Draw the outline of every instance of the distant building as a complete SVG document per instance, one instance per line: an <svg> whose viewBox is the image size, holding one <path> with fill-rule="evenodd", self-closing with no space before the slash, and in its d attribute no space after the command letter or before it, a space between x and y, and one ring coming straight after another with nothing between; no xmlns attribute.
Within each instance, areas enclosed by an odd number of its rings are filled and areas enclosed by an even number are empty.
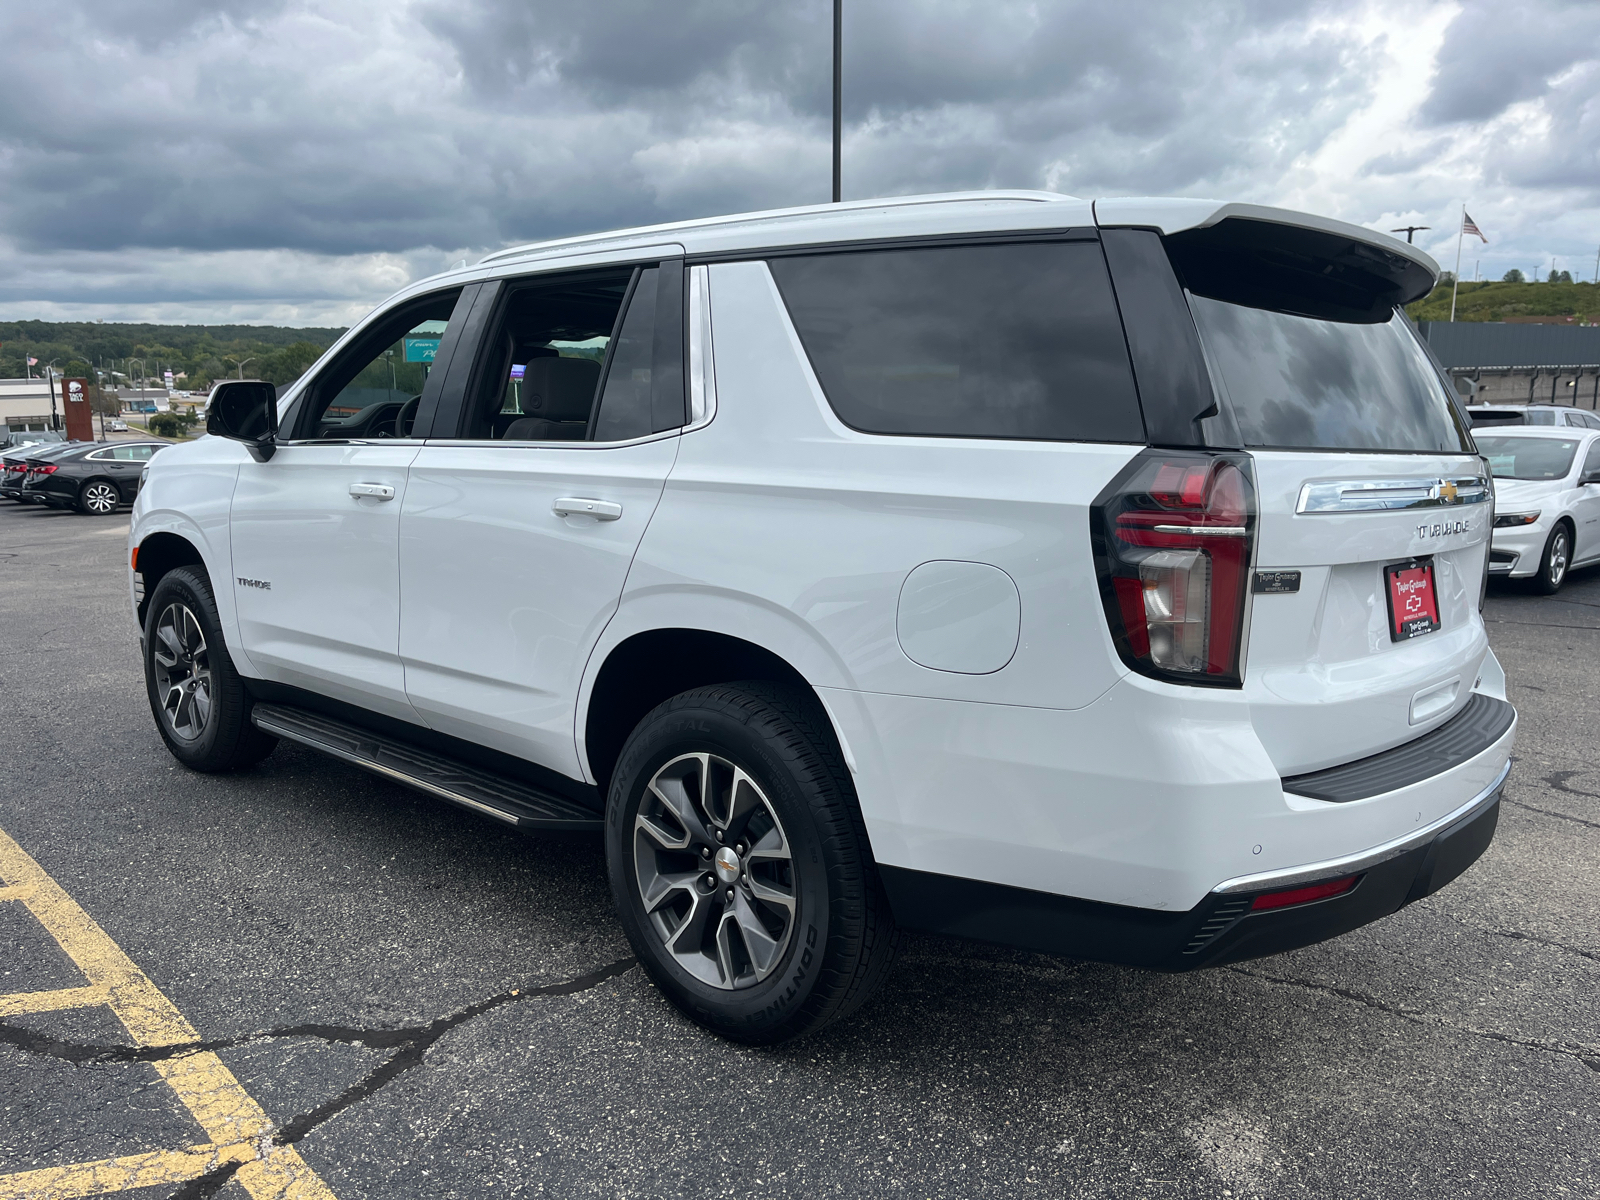
<svg viewBox="0 0 1600 1200"><path fill-rule="evenodd" d="M1573 405L1591 410L1600 409L1600 327L1506 322L1420 322L1419 331L1453 378L1476 384L1474 403L1551 403Z"/></svg>
<svg viewBox="0 0 1600 1200"><path fill-rule="evenodd" d="M44 379L0 379L0 424L11 431L39 431L52 428L52 385ZM59 400L55 408L59 414Z"/></svg>

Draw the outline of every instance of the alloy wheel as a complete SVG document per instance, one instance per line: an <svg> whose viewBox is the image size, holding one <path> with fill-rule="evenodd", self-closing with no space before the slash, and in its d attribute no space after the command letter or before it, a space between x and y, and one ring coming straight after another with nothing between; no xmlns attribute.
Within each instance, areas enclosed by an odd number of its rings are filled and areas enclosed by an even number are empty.
<svg viewBox="0 0 1600 1200"><path fill-rule="evenodd" d="M90 483L83 491L83 500L85 506L92 514L105 515L114 512L120 502L116 488L108 483L98 481Z"/></svg>
<svg viewBox="0 0 1600 1200"><path fill-rule="evenodd" d="M702 983L728 991L758 985L778 967L791 940L796 920L796 889L790 845L773 806L757 782L739 766L713 753L695 753L678 756L659 768L647 784L634 824L634 857L638 888L650 924L675 962Z"/></svg>
<svg viewBox="0 0 1600 1200"><path fill-rule="evenodd" d="M212 712L212 681L208 649L200 626L193 612L181 602L173 602L162 611L155 626L155 643L152 649L154 673L162 713L172 733L183 741L194 741L204 733Z"/></svg>
<svg viewBox="0 0 1600 1200"><path fill-rule="evenodd" d="M1569 555L1567 534L1564 529L1558 528L1551 544L1548 573L1548 579L1551 587L1557 587L1563 582L1568 566Z"/></svg>

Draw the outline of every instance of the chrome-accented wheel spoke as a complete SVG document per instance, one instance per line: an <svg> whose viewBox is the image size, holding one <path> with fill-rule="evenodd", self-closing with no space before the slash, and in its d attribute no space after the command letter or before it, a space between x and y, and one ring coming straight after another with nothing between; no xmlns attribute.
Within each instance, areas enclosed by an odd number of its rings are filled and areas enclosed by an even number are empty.
<svg viewBox="0 0 1600 1200"><path fill-rule="evenodd" d="M719 941L731 927L736 927L758 982L771 972L787 939L787 927L781 940L773 937L743 894L736 892L731 909L725 914L723 924L719 931Z"/></svg>
<svg viewBox="0 0 1600 1200"><path fill-rule="evenodd" d="M667 949L679 958L705 959L704 946L708 927L713 919L718 906L704 895L694 894L694 903L690 911L666 939Z"/></svg>
<svg viewBox="0 0 1600 1200"><path fill-rule="evenodd" d="M185 650L174 627L166 619L164 614L162 623L157 627L157 636L162 645L167 649L171 662L175 663Z"/></svg>
<svg viewBox="0 0 1600 1200"><path fill-rule="evenodd" d="M687 832L680 835L653 818L640 813L636 816L635 831L643 833L661 849L672 851L682 851L690 848L691 838Z"/></svg>

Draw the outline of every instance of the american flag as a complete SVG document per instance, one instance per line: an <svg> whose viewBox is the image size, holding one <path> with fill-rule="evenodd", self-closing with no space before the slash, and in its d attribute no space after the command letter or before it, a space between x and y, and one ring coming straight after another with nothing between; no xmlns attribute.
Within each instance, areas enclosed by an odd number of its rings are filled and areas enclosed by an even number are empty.
<svg viewBox="0 0 1600 1200"><path fill-rule="evenodd" d="M1468 234L1478 236L1485 243L1487 243L1487 239L1468 214L1463 209L1463 234Z"/></svg>
<svg viewBox="0 0 1600 1200"><path fill-rule="evenodd" d="M27 357L26 361L28 366L32 366L39 364L37 358L33 357Z"/></svg>

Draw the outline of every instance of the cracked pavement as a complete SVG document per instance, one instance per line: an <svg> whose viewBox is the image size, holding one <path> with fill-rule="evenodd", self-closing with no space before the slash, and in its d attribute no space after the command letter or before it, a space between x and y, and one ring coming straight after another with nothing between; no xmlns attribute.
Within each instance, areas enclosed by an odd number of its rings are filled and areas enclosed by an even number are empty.
<svg viewBox="0 0 1600 1200"><path fill-rule="evenodd" d="M732 1047L683 1022L634 967L610 908L599 845L586 839L530 839L287 744L256 771L223 780L184 773L163 750L145 706L122 569L126 518L99 519L0 505L0 620L8 650L0 660L0 822L180 1008L203 1040L190 1046L133 1048L112 1018L84 1009L0 1021L0 1174L204 1141L154 1071L163 1057L213 1051L340 1200L368 1197L594 1196L1581 1197L1600 1194L1600 775L1592 716L1600 707L1600 569L1583 571L1554 599L1495 585L1485 613L1523 722L1496 841L1473 869L1439 894L1344 938L1295 953L1186 976L1164 976L930 938L914 940L881 998L846 1025L774 1051ZM0 991L71 986L59 950L25 921L0 920ZM244 1198L227 1162L197 1181L125 1195Z"/></svg>

